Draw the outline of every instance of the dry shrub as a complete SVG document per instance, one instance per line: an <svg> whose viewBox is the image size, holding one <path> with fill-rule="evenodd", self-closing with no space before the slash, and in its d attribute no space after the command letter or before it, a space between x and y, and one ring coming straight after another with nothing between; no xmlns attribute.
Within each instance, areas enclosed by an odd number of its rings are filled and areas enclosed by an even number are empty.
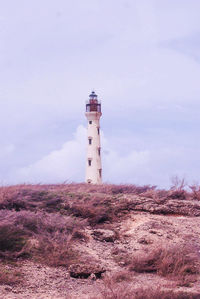
<svg viewBox="0 0 200 299"><path fill-rule="evenodd" d="M132 273L131 275L130 271L124 270L120 270L122 271L115 272L112 276L112 278L113 282L118 283L127 281L131 281L132 279Z"/></svg>
<svg viewBox="0 0 200 299"><path fill-rule="evenodd" d="M142 288L136 290L134 295L132 298L130 297L129 299L198 299L198 296L200 295L195 294L191 294L183 292L175 292L171 290L162 290L161 288L153 289L142 289Z"/></svg>
<svg viewBox="0 0 200 299"><path fill-rule="evenodd" d="M128 299L198 299L200 295L196 294L192 294L184 292L175 292L171 290L166 291L161 289L162 288L158 288L156 289L138 289L133 297Z"/></svg>
<svg viewBox="0 0 200 299"><path fill-rule="evenodd" d="M88 219L89 224L93 226L107 222L113 222L117 220L120 213L126 213L129 209L129 202L124 198L120 199L119 194L140 194L149 190L153 191L154 187L144 186L145 187L140 187L133 185L99 185L77 184L69 184L65 185L25 185L0 188L0 193L2 200L0 200L0 209L20 211L42 211L50 213L56 213L58 212L63 215L72 215L81 218Z"/></svg>
<svg viewBox="0 0 200 299"><path fill-rule="evenodd" d="M112 288L112 289L108 288L101 292L101 296L97 298L102 299L153 299L199 299L199 295L197 294L191 294L183 292L165 291L160 289L160 288L153 290L155 289L137 289L135 290L126 285L122 285L117 287ZM97 297L93 298L90 299L96 299Z"/></svg>
<svg viewBox="0 0 200 299"><path fill-rule="evenodd" d="M75 203L71 203L70 207L69 208L70 213L76 217L80 217L88 220L89 224L92 226L99 224L100 224L113 221L114 216L113 211L111 204L111 201L103 199L104 198L93 197L95 198L85 198L82 200L76 201Z"/></svg>
<svg viewBox="0 0 200 299"><path fill-rule="evenodd" d="M0 230L0 251L3 252L9 251L10 252L17 252L21 251L26 241L26 233L22 230L16 227L9 225L2 225L1 223Z"/></svg>
<svg viewBox="0 0 200 299"><path fill-rule="evenodd" d="M59 204L63 201L60 197L59 190L57 193L52 191L51 185L49 185L49 191L48 189L48 185L18 185L16 186L0 187L0 209L5 209L18 211L25 210L30 210L41 209L51 212L58 211L60 207Z"/></svg>
<svg viewBox="0 0 200 299"><path fill-rule="evenodd" d="M119 285L116 281L115 277L114 277L110 275L106 275L103 280L103 287L100 288L100 298L103 299L122 299L120 298L126 299L133 298L134 293L135 293L133 288L128 284L125 282L120 282ZM92 298L90 299L95 299L93 298Z"/></svg>
<svg viewBox="0 0 200 299"><path fill-rule="evenodd" d="M123 282L119 283L116 283L114 278L107 276L106 275L103 282L103 286L100 290L100 296L96 296L89 299L97 299L95 298L104 299L158 299L199 299L199 295L195 294L191 294L183 292L175 292L171 290L164 290L160 288L162 287L154 288L134 288L132 284Z"/></svg>
<svg viewBox="0 0 200 299"><path fill-rule="evenodd" d="M168 196L169 199L180 200L186 200L188 197L188 195L186 191L184 190L171 190L173 191L169 191Z"/></svg>
<svg viewBox="0 0 200 299"><path fill-rule="evenodd" d="M143 193L142 194L143 197L147 198L151 198L155 200L155 201L159 203L159 202L161 203L166 200L166 199L168 196L169 192L168 190L160 189L152 189L148 190Z"/></svg>
<svg viewBox="0 0 200 299"><path fill-rule="evenodd" d="M72 235L73 240L78 240L82 241L87 242L89 239L88 235L84 232L80 230L74 230L73 234Z"/></svg>
<svg viewBox="0 0 200 299"><path fill-rule="evenodd" d="M176 175L172 177L171 180L172 183L171 190L178 191L184 190L184 189L187 185L187 183L185 179L186 178L180 178Z"/></svg>
<svg viewBox="0 0 200 299"><path fill-rule="evenodd" d="M159 249L154 249L149 253L138 256L134 256L130 261L130 270L138 272L155 272L160 275L173 278L180 281L183 285L191 282L191 275L199 273L199 258L197 254L194 249L187 246L175 245L168 248L164 247L158 248Z"/></svg>
<svg viewBox="0 0 200 299"><path fill-rule="evenodd" d="M20 190L24 188L24 184L23 187L19 186L20 185L16 185L14 186L4 186L0 187L0 205L8 200L12 198L15 198L17 194L18 194Z"/></svg>
<svg viewBox="0 0 200 299"><path fill-rule="evenodd" d="M57 232L44 234L39 238L39 243L37 247L34 251L34 258L35 260L51 266L68 266L72 263L78 260L78 253L72 249L72 234L69 234L66 232L55 231Z"/></svg>
<svg viewBox="0 0 200 299"><path fill-rule="evenodd" d="M71 195L76 197L77 195L82 196L86 194L95 193L110 194L108 195L117 194L140 194L145 192L148 190L153 190L157 187L148 185L143 186L139 186L132 184L122 184L118 185L112 184L93 185L82 183L79 184L75 183L67 184L41 185L40 184L32 185L27 185L29 184L10 186L4 187L0 187L0 202L8 199L21 198L27 199L35 201L47 201L51 199L58 198L57 194L61 199L60 195Z"/></svg>
<svg viewBox="0 0 200 299"><path fill-rule="evenodd" d="M20 256L23 252L23 249L26 243L28 238L28 234L26 230L24 230L22 226L19 226L15 224L15 217L12 218L13 214L13 212L7 211L1 211L0 214L0 255L1 257L12 258Z"/></svg>
<svg viewBox="0 0 200 299"><path fill-rule="evenodd" d="M113 194L140 194L148 190L149 189L155 188L155 186L148 186L150 185L143 186L139 186L132 184L121 184L119 185L111 184L93 185L87 184L81 183L83 184L77 184L74 183L70 184L64 184L59 186L62 190L67 192L84 193L94 193ZM54 186L53 189L57 185L51 185Z"/></svg>
<svg viewBox="0 0 200 299"><path fill-rule="evenodd" d="M157 258L158 260L157 252L153 252L155 253L146 254L148 253L137 255L132 256L134 257L127 257L126 262L125 260L125 265L130 265L129 268L129 270L134 271L140 273L149 273L156 272L157 268Z"/></svg>
<svg viewBox="0 0 200 299"><path fill-rule="evenodd" d="M185 178L180 178L177 176L173 176L171 180L172 181L172 185L169 191L168 196L169 199L184 200L186 200L188 196L188 194L185 190L184 188L185 188L187 184L185 180Z"/></svg>
<svg viewBox="0 0 200 299"><path fill-rule="evenodd" d="M73 261L78 259L78 254L73 249L73 240L81 238L82 241L84 234L81 229L85 227L85 222L73 218L69 216L63 216L53 213L55 214L43 214L43 220L39 216L40 224L37 229L37 233L33 235L39 243L31 249L31 253L34 259L41 262L51 266L69 266Z"/></svg>
<svg viewBox="0 0 200 299"><path fill-rule="evenodd" d="M19 211L21 212L3 210L5 211L0 211L0 256L5 258L30 257L34 259L45 263L52 266L69 265L75 257L78 258L77 253L74 253L72 246L72 240L76 240L81 239L82 241L86 241L86 236L84 239L82 229L86 226L86 221L77 220L70 216L62 216L59 214L51 214L40 212L35 213L28 211Z"/></svg>
<svg viewBox="0 0 200 299"><path fill-rule="evenodd" d="M80 228L82 224L84 228L84 222L75 221L72 217L68 217L60 219L61 216L57 215L58 217L58 222L51 221L56 218L51 214L50 219L50 223L47 217L46 221L45 226L41 228L38 235L36 236L39 243L36 249L33 250L33 257L37 260L51 266L68 266L72 263L78 259L78 254L73 248L73 240L82 239L80 240L86 241L87 239L85 235Z"/></svg>
<svg viewBox="0 0 200 299"><path fill-rule="evenodd" d="M0 265L0 285L15 285L21 283L22 281L23 276L21 272L15 269L9 267L9 268L4 265Z"/></svg>
<svg viewBox="0 0 200 299"><path fill-rule="evenodd" d="M186 246L174 246L168 249L161 249L159 258L157 262L157 273L163 276L183 276L189 274L197 274L199 271L198 267L199 265L199 261L198 256L194 253L193 248L190 248Z"/></svg>
<svg viewBox="0 0 200 299"><path fill-rule="evenodd" d="M165 190L158 190L153 186L119 185L104 184L102 185L76 184L44 185L20 185L16 186L0 187L0 209L20 211L42 211L50 213L58 213L69 216L70 215L81 218L88 219L89 224L93 226L103 223L109 222L111 223L117 221L119 216L122 216L130 211L135 209L135 203L131 201L132 195L141 195L146 198L152 198L154 203L158 205L162 204L169 199L175 199L180 200L197 198L198 193L198 189L195 190L196 197L185 191L184 189L184 181L179 182L177 178L172 187L169 191ZM160 208L159 213L167 213Z"/></svg>
<svg viewBox="0 0 200 299"><path fill-rule="evenodd" d="M135 195L141 194L148 191L149 190L153 190L157 187L155 186L146 185L144 186L138 186L131 184L125 184L123 185L112 185L110 186L112 195L113 194L137 194Z"/></svg>
<svg viewBox="0 0 200 299"><path fill-rule="evenodd" d="M80 220L70 216L63 216L57 213L51 213L51 214L43 212L20 211L20 212L6 210L2 210L0 213L0 228L5 226L5 227L9 226L11 228L16 228L20 229L29 235L38 234L42 234L43 231L54 232L52 231L61 230L59 231L65 230L69 232L83 228L86 224L86 221Z"/></svg>
<svg viewBox="0 0 200 299"><path fill-rule="evenodd" d="M188 187L192 190L191 198L194 200L196 200L200 201L200 186L197 184L195 184Z"/></svg>

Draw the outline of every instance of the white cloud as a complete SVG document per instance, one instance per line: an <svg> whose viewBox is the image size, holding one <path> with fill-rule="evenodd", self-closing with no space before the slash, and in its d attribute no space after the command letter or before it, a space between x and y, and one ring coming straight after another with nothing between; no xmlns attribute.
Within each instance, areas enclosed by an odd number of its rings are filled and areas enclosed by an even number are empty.
<svg viewBox="0 0 200 299"><path fill-rule="evenodd" d="M141 148L136 150L133 144L125 154L120 153L116 144L114 145L109 139L105 138L103 132L101 132L102 139L103 171L103 181L106 183L126 183L144 185L149 184L164 188L169 187L173 176L177 175L181 178L185 177L191 183L200 180L200 176L195 168L198 151L183 147L170 145L167 148L157 144L158 147L145 150ZM26 167L20 168L15 172L15 179L17 182L42 183L48 183L76 182L83 182L85 174L86 151L86 128L80 125L77 129L73 139L64 143L61 149L52 151L41 159Z"/></svg>
<svg viewBox="0 0 200 299"><path fill-rule="evenodd" d="M181 147L172 147L166 148L160 147L160 148L143 151L130 149L129 153L123 156L115 150L109 150L103 160L103 177L105 182L116 183L125 183L144 185L155 185L161 188L169 188L171 184L171 178L176 175L181 178L185 178L188 183L199 182L200 178L199 172L196 169L196 165L198 157L198 151L191 150Z"/></svg>
<svg viewBox="0 0 200 299"><path fill-rule="evenodd" d="M79 126L74 136L74 139L63 144L62 148L51 152L47 155L38 161L26 167L21 168L16 171L16 180L21 182L40 183L57 183L77 181L82 181L84 180L83 176L84 170L86 153L85 149L86 145L86 130L83 126Z"/></svg>

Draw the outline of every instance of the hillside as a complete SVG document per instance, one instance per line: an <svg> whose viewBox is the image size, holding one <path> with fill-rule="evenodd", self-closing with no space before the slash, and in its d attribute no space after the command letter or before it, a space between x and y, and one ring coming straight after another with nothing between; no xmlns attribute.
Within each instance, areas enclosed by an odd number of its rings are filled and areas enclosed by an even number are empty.
<svg viewBox="0 0 200 299"><path fill-rule="evenodd" d="M72 299L76 298L99 299L144 299L190 299L200 299L200 189L196 186L191 187L191 192L183 190L182 186L175 186L170 190L159 190L148 186L140 187L132 185L106 185L65 184L61 185L24 185L0 187L0 298L10 299L41 298Z"/></svg>

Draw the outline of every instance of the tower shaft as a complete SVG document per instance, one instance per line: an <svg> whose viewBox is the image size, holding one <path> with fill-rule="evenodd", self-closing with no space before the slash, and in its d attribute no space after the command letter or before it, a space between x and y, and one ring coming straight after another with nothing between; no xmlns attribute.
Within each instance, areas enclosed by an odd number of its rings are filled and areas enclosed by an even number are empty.
<svg viewBox="0 0 200 299"><path fill-rule="evenodd" d="M86 112L85 114L88 121L87 138L88 138L87 143L87 148L86 171L86 183L99 184L103 183L102 182L102 176L101 155L100 132L100 118L102 114L101 111L101 104L98 102L96 94L94 92L90 95L90 99L86 107Z"/></svg>

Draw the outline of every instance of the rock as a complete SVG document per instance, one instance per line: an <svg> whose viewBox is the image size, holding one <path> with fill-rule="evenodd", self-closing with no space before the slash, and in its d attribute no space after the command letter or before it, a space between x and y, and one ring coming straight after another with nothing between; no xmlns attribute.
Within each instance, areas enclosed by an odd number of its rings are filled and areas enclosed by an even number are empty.
<svg viewBox="0 0 200 299"><path fill-rule="evenodd" d="M161 201L156 201L150 198L140 197L134 197L129 200L129 211L131 210L147 212L154 214L173 215L179 215L196 216L200 216L200 203L197 201L190 201L181 199L173 199L170 197L163 198Z"/></svg>
<svg viewBox="0 0 200 299"><path fill-rule="evenodd" d="M98 264L94 262L90 262L89 264L86 260L86 262L82 264L74 264L70 265L69 270L70 276L74 278L80 278L84 279L88 278L92 275L93 279L95 275L95 279L97 278L101 278L102 272L103 274L106 270L103 267Z"/></svg>
<svg viewBox="0 0 200 299"><path fill-rule="evenodd" d="M156 234L158 236L163 236L163 234L155 230L150 230L148 231L152 234Z"/></svg>
<svg viewBox="0 0 200 299"><path fill-rule="evenodd" d="M5 291L11 292L12 290L12 288L7 286L5 287Z"/></svg>
<svg viewBox="0 0 200 299"><path fill-rule="evenodd" d="M26 244L27 248L31 248L29 249L33 248L38 249L39 247L39 241L35 238L32 238L28 239L28 240Z"/></svg>
<svg viewBox="0 0 200 299"><path fill-rule="evenodd" d="M70 272L69 274L67 271L66 276L65 278L68 279L70 278Z"/></svg>
<svg viewBox="0 0 200 299"><path fill-rule="evenodd" d="M116 244L120 244L119 240L115 240L114 243Z"/></svg>
<svg viewBox="0 0 200 299"><path fill-rule="evenodd" d="M112 242L114 242L116 238L116 233L114 231L106 229L97 229L93 231L93 232L94 239L101 241Z"/></svg>
<svg viewBox="0 0 200 299"><path fill-rule="evenodd" d="M90 280L94 280L95 281L96 280L96 276L93 272L89 277Z"/></svg>
<svg viewBox="0 0 200 299"><path fill-rule="evenodd" d="M152 241L144 237L143 237L139 239L138 238L138 243L146 245L151 244L152 244Z"/></svg>

